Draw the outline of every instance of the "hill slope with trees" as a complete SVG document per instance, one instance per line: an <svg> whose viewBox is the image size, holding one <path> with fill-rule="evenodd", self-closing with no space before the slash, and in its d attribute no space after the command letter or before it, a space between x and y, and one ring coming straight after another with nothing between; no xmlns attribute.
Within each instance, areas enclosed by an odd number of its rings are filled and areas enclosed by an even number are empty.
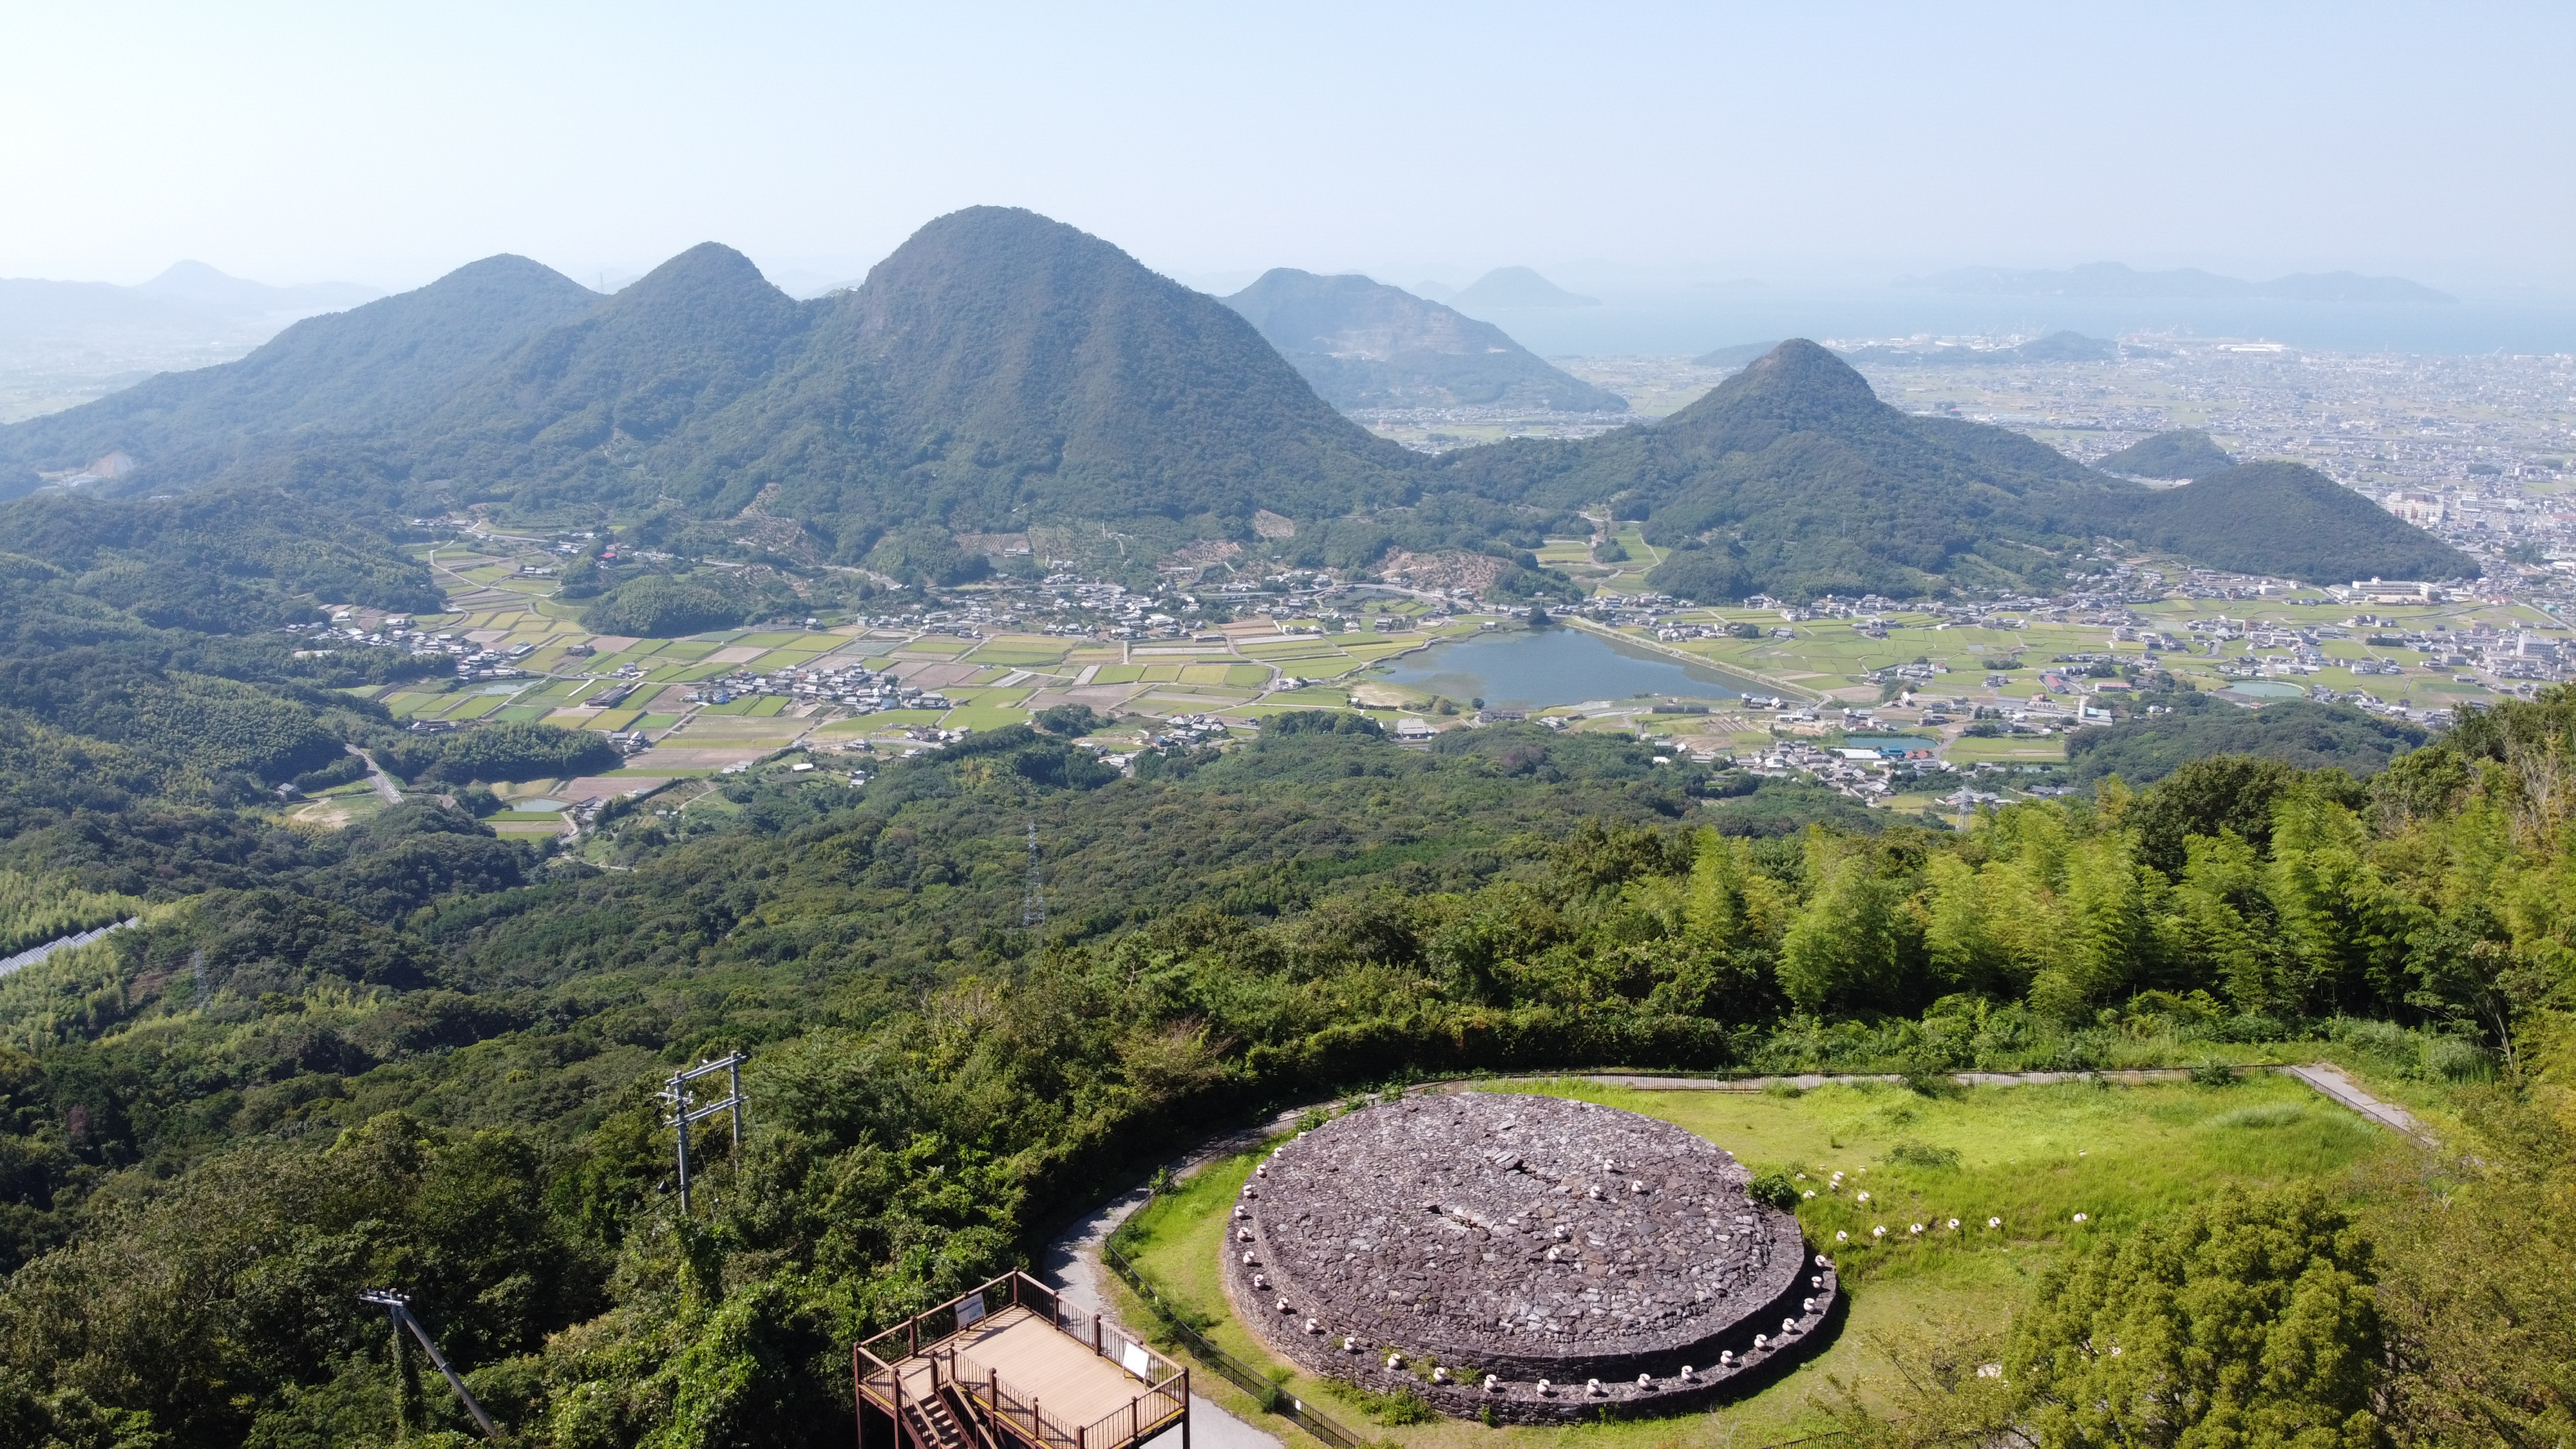
<svg viewBox="0 0 2576 1449"><path fill-rule="evenodd" d="M1279 267L1223 301L1251 321L1327 401L1344 410L1468 406L1531 408L1567 412L1625 412L1627 400L1573 377L1530 353L1498 328L1399 289L1356 275L1325 276Z"/></svg>
<svg viewBox="0 0 2576 1449"><path fill-rule="evenodd" d="M2103 495L2089 515L2099 530L2172 551L2206 567L2329 583L2371 578L2420 579L2476 578L2482 570L2479 562L2303 464L2268 459L2221 470L2179 487L2144 493Z"/></svg>
<svg viewBox="0 0 2576 1449"><path fill-rule="evenodd" d="M1236 309L1156 275L1107 242L1026 211L980 206L929 222L854 289L798 303L730 248L697 246L607 299L517 257L481 261L416 292L301 323L241 362L177 375L0 433L0 493L121 448L141 466L90 491L133 498L220 486L278 490L314 512L427 513L483 504L640 518L652 539L754 515L798 525L773 543L804 558L946 577L946 537L1046 523L1115 524L1147 559L1193 536L1255 541L1257 513L1286 515L1301 531L1278 549L1298 563L1366 566L1392 544L1521 553L1584 507L1643 520L1649 541L1674 550L1654 585L1696 599L2054 585L2056 551L2092 533L2117 533L2222 569L2315 576L2469 573L2457 554L2319 479L2266 465L2155 497L2003 428L1904 414L1878 401L1860 375L1812 342L1785 342L1673 417L1578 442L1515 441L1430 459L1373 436L1338 413ZM1436 354L1443 388L1557 389L1561 376L1487 326L1372 283L1273 274L1264 318L1301 344L1384 346L1399 373Z"/></svg>
<svg viewBox="0 0 2576 1449"><path fill-rule="evenodd" d="M2044 445L1997 427L1907 415L1879 401L1857 371L1811 341L1784 342L1669 419L1576 443L1513 441L1444 457L1446 475L1490 497L1561 507L1606 500L1621 517L1642 519L1647 540L1679 551L1648 579L1656 588L1709 601L1761 592L1797 598L1827 592L1917 594L1950 582L2015 586L2054 569L2048 551L2073 539L2076 517L2100 497L2137 489L2091 472Z"/></svg>
<svg viewBox="0 0 2576 1449"><path fill-rule="evenodd" d="M2564 929L2532 904L2565 878L2567 803L2540 774L2576 700L2512 703L2359 783L2340 771L2220 759L2143 791L2013 807L1931 834L1909 825L1760 840L1704 828L1697 770L1657 767L1641 742L1471 730L1415 751L1365 733L1282 723L1224 753L1161 753L1133 779L1021 727L892 763L864 794L782 770L723 785L728 811L627 820L616 870L542 868L522 849L433 802L319 840L216 810L166 832L162 870L13 841L0 863L59 876L49 900L123 891L153 917L87 951L13 976L0 988L0 1402L15 1423L113 1425L169 1449L395 1437L398 1372L357 1291L396 1280L514 1441L553 1449L741 1449L847 1440L848 1345L1025 1258L1073 1205L1124 1189L1193 1141L1409 1074L1602 1066L1907 1073L2099 1066L2225 1052L2363 1052L2379 1069L2449 1092L2476 1136L2370 1189L2367 1221L2329 1215L2337 1263L2369 1263L2389 1349L2367 1353L2314 1395L2376 1404L2427 1436L2449 1415L2546 1425L2517 1384L2531 1366L2564 1359L2575 1314L2562 1281L2476 1266L2523 1259L2549 1235L2576 1157L2549 1111L2568 1061ZM669 1189L669 1142L653 1092L673 1064L748 1049L752 1129L740 1149L710 1133L684 1214ZM2026 1358L2053 1315L2126 1294L2121 1321L2136 1346L2211 1308L2086 1277L2038 1280L2014 1320ZM2225 1205L2246 1240L2296 1249L2253 1276L2286 1293L2315 1212ZM1042 934L1017 921L1028 824L1048 840L1054 921ZM2016 1241L2078 1265L2112 1256L2097 1234L2032 1222ZM2314 1296L2229 1300L2241 1321L2315 1326ZM440 1400L411 1398L412 1434L461 1428ZM2064 1386L2034 1365L2003 1385L2016 1395ZM2299 1374L2265 1392L2294 1413L2310 1393ZM2327 1315L2381 1345L2378 1319Z"/></svg>
<svg viewBox="0 0 2576 1449"><path fill-rule="evenodd" d="M2236 460L2217 445L2207 432L2197 429L2181 429L2158 433L2104 457L2095 466L2114 474L2162 480L2191 480L2235 466Z"/></svg>
<svg viewBox="0 0 2576 1449"><path fill-rule="evenodd" d="M485 501L643 508L675 504L699 516L730 517L776 485L771 512L803 521L846 558L862 556L887 527L928 517L962 530L1022 527L1032 519L1192 519L1210 533L1243 527L1257 510L1313 519L1410 502L1419 460L1342 419L1236 312L1149 271L1108 243L1024 211L978 207L930 222L856 288L799 304L770 286L739 253L711 244L692 249L605 300L515 257L477 263L419 291L299 325L240 363L167 377L88 406L0 431L19 488L119 447L142 465L116 486L133 495L227 481L364 492L424 509Z"/></svg>
<svg viewBox="0 0 2576 1449"><path fill-rule="evenodd" d="M34 489L38 472L76 468L119 448L145 466L133 481L156 493L196 486L264 464L276 470L278 453L320 455L347 439L378 443L394 437L545 328L585 312L601 300L597 294L530 260L505 254L471 264L414 291L297 323L238 362L153 378L90 404L0 429L0 495Z"/></svg>

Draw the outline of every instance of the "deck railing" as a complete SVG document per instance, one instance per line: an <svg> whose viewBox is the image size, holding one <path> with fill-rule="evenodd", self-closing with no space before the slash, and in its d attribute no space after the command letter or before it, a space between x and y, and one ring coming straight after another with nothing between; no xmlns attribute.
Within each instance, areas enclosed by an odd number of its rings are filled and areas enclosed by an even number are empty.
<svg viewBox="0 0 2576 1449"><path fill-rule="evenodd" d="M1037 1449L1110 1449L1166 1427L1187 1411L1188 1369L1101 1318L1070 1307L1054 1289L1016 1270L994 1279L853 1346L853 1378L859 1395L899 1418L907 1394L899 1364L916 1357L927 1361L933 1391L943 1384L953 1387L992 1423ZM1010 1308L1026 1308L1139 1380L1144 1387L1129 1403L1086 1425L1072 1425L1046 1412L1036 1398L957 1349L951 1341ZM980 1298L982 1313L960 1312Z"/></svg>
<svg viewBox="0 0 2576 1449"><path fill-rule="evenodd" d="M1165 1329L1176 1337L1202 1362L1258 1400L1264 1408L1292 1421L1334 1449L1359 1449L1367 1442L1295 1396L1287 1393L1255 1367L1225 1352L1191 1324L1185 1314L1166 1301L1159 1289L1117 1248L1113 1239L1102 1244L1103 1261L1154 1311Z"/></svg>

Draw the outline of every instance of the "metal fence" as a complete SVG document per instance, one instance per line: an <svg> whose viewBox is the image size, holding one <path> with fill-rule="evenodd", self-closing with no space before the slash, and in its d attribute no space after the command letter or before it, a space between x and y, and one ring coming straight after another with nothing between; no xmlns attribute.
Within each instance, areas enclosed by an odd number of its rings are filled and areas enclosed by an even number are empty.
<svg viewBox="0 0 2576 1449"><path fill-rule="evenodd" d="M1335 1449L1362 1449L1368 1442L1279 1388L1256 1368L1228 1354L1203 1335L1164 1299L1158 1290L1111 1242L1103 1241L1103 1259L1120 1278L1150 1306L1162 1322L1195 1357L1235 1385L1259 1398L1266 1409L1290 1420Z"/></svg>

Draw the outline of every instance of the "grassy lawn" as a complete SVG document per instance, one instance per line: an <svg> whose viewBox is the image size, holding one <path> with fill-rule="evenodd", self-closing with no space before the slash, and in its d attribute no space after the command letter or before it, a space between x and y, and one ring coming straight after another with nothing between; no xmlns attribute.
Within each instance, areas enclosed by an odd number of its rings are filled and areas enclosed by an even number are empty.
<svg viewBox="0 0 2576 1449"><path fill-rule="evenodd" d="M1327 1383L1294 1373L1286 1386L1351 1429L1414 1449L1443 1449L1505 1437L1538 1445L1665 1449L1771 1444L1830 1428L1818 1404L1831 1377L1868 1387L1892 1372L1881 1346L1925 1341L1963 1324L2000 1327L2063 1253L2102 1234L2120 1235L2230 1183L2259 1188L2301 1178L2338 1178L2361 1163L2413 1149L2287 1078L2265 1075L2215 1089L2181 1084L1982 1088L1929 1098L1895 1086L1829 1087L1799 1095L1710 1092L1641 1092L1569 1082L1509 1086L1580 1098L1671 1121L1725 1146L1756 1171L1804 1172L1800 1187L1817 1192L1799 1213L1811 1244L1838 1257L1850 1311L1834 1341L1792 1374L1744 1400L1676 1418L1557 1429L1493 1429L1449 1419L1412 1427L1377 1424ZM1218 1270L1227 1213L1259 1152L1219 1161L1151 1204L1133 1220L1131 1256L1172 1302L1186 1307L1227 1352L1263 1368L1289 1368L1227 1315ZM1212 1374L1198 1375L1232 1411L1276 1432L1286 1429ZM1145 1308L1104 1272L1126 1322L1149 1324ZM1828 1187L1835 1170L1846 1174L1841 1191Z"/></svg>

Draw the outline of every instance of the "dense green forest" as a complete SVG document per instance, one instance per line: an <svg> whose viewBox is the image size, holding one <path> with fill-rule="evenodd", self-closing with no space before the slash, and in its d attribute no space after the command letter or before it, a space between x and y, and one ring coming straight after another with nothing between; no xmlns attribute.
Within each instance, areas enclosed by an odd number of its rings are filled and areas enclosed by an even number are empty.
<svg viewBox="0 0 2576 1449"><path fill-rule="evenodd" d="M1648 580L1657 588L1701 599L1736 598L1763 591L1793 598L1829 592L1913 595L1947 580L1961 586L2018 587L2053 565L2050 551L2077 540L2075 516L2092 496L2135 487L2090 472L2050 448L1999 428L1907 415L1879 401L1858 373L1813 342L1785 342L1667 420L1578 443L1515 441L1443 456L1444 473L1481 495L1551 507L1606 502L1622 517L1643 519L1648 542L1681 550Z"/></svg>
<svg viewBox="0 0 2576 1449"><path fill-rule="evenodd" d="M2371 578L2438 579L2477 577L2481 568L2474 559L2424 531L2398 521L2374 503L2302 464L2267 459L2208 473L2183 486L2145 495L2105 498L2093 517L2103 531L2176 553L2209 567L2328 583Z"/></svg>
<svg viewBox="0 0 2576 1449"><path fill-rule="evenodd" d="M431 800L325 836L147 795L50 807L0 850L26 900L135 900L148 924L0 981L0 1217L11 1274L0 1302L0 1418L68 1444L325 1444L390 1438L397 1399L381 1320L353 1303L358 1288L400 1283L517 1439L564 1446L843 1443L850 1340L1022 1257L1060 1219L1223 1121L1418 1073L1579 1065L1902 1070L2194 1060L2238 1043L2335 1036L2399 1074L2458 1083L2497 1141L2435 1181L2388 1186L2366 1220L2296 1218L2312 1259L2348 1273L2367 1236L2384 1352L2332 1383L2274 1394L2309 1417L2361 1393L2376 1416L2335 1443L2548 1434L2567 1404L2514 1374L2566 1345L2565 1283L2478 1269L2479 1299L2425 1289L2482 1251L2509 1258L2570 1188L2564 1133L2571 801L2556 780L2576 735L2576 692L2484 713L2365 779L2237 756L2192 761L2144 791L2108 781L2088 800L2003 808L1966 830L1797 828L1797 793L1652 761L1637 742L1506 726L1444 736L1428 751L1289 715L1244 747L1151 754L1122 778L1054 735L1020 726L887 768L863 791L782 770L726 783L719 810L612 820L619 870L546 860ZM676 1063L747 1048L755 1130L738 1160L718 1145L695 1216L678 1214L650 1091ZM1924 1436L1993 1409L1972 1388L1867 1432ZM1041 838L1050 924L1019 925L1028 822ZM2142 1297L2107 1263L2102 1287L2052 1286L2048 1312ZM2308 1208L2256 1203L2189 1230L2217 1242ZM2015 1374L2009 1388L2084 1398L2071 1370ZM462 1427L437 1395L419 1396L413 1420ZM2526 1326L2509 1339L2475 1331L2500 1311ZM2053 1424L2036 1400L2013 1401L2013 1423Z"/></svg>
<svg viewBox="0 0 2576 1449"><path fill-rule="evenodd" d="M2067 737L2067 753L2076 779L2088 783L2116 776L2133 785L2153 784L2191 761L2215 755L2245 755L2277 760L2309 770L2339 765L2357 774L2371 773L2428 738L2422 728L2345 705L2299 700L2280 701L2251 710L2234 707L2192 690L2169 690L2140 695L2136 713L2114 724L2083 727ZM2167 713L2150 716L2143 707L2161 706Z"/></svg>
<svg viewBox="0 0 2576 1449"><path fill-rule="evenodd" d="M2145 478L2186 480L2204 476L2235 466L2235 459L2218 446L2205 430L2180 429L2156 434L2102 458L2097 466L2109 473Z"/></svg>

